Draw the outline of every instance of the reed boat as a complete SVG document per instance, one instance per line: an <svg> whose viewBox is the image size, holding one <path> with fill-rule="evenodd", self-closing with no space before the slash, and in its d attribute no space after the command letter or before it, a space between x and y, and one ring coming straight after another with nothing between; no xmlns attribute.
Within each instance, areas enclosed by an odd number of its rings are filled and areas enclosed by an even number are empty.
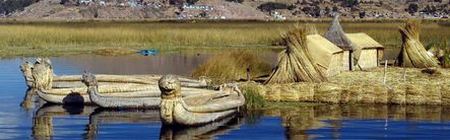
<svg viewBox="0 0 450 140"><path fill-rule="evenodd" d="M87 94L88 89L85 85L85 87L61 88L48 89L48 90L44 89L36 90L39 97L48 102L56 104L87 104L92 103L88 93ZM154 91L158 91L158 88L154 85L146 85L127 83L122 84L118 83L111 84L111 83L106 84L102 83L103 84L98 85L98 90L100 94L105 95L122 97L131 96L136 96L143 97L151 95L155 95Z"/></svg>
<svg viewBox="0 0 450 140"><path fill-rule="evenodd" d="M184 97L182 96L182 92L181 84L177 77L173 75L166 75L161 78L158 83L161 91L161 96L162 100L160 106L160 113L163 124L168 125L173 125L190 126L206 124L212 122L217 121L225 117L235 114L239 109L239 108L245 104L245 99L240 91L237 86L222 86L221 90L217 91L211 90L200 95L196 95Z"/></svg>
<svg viewBox="0 0 450 140"><path fill-rule="evenodd" d="M58 76L53 73L53 68L49 59L43 58L37 58L35 63L25 62L20 66L20 70L21 70L27 86L30 88L45 89L61 88L65 88L86 87L80 80L83 75L64 75ZM97 81L106 84L125 83L129 83L149 85L156 85L158 80L160 79L161 75L147 74L149 75L117 75L99 74L96 75ZM179 80L183 81L183 86L188 87L206 87L208 82L204 79L200 80L196 80L187 78L182 78Z"/></svg>
<svg viewBox="0 0 450 140"><path fill-rule="evenodd" d="M83 76L82 81L86 84L87 88L87 92L89 96L85 95L83 96L87 99L103 108L158 108L161 101L161 93L156 85L152 86L137 86L147 88L133 91L129 90L109 90L112 89L122 88L126 85L123 84L119 85L113 85L107 88L102 87L98 85L98 82L95 75L86 72ZM182 96L192 96L201 94L210 90L195 88L182 88L183 93ZM127 89L133 89L131 88L124 88Z"/></svg>

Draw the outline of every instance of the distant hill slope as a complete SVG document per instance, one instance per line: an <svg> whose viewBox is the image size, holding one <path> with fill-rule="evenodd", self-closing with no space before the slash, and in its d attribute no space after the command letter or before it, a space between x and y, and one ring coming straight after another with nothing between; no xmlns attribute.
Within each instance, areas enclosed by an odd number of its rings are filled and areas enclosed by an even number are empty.
<svg viewBox="0 0 450 140"><path fill-rule="evenodd" d="M41 0L26 7L21 11L17 11L12 14L2 15L8 17L30 19L131 19L196 19L200 18L205 19L276 19L281 20L285 19L316 18L324 18L331 17L333 12L339 12L343 18L353 18L357 19L362 18L390 18L392 19L416 17L421 18L448 18L450 11L450 0L189 0L190 4L185 0Z"/></svg>
<svg viewBox="0 0 450 140"><path fill-rule="evenodd" d="M167 18L170 16L163 13L166 10L162 9L157 9L153 7L140 7L118 6L110 6L88 5L80 5L82 6L71 5L67 6L60 3L60 0L42 0L27 7L22 11L13 14L10 16L15 18L38 19L92 19L96 18L103 19L154 19Z"/></svg>

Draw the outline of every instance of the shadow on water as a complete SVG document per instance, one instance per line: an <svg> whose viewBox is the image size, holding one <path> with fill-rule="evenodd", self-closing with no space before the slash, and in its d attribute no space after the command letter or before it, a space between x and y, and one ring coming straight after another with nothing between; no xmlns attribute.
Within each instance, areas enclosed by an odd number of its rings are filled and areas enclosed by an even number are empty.
<svg viewBox="0 0 450 140"><path fill-rule="evenodd" d="M77 106L83 105L84 101L84 98L80 95L82 94L75 92L73 92L69 94L63 98L63 102L64 104L79 105Z"/></svg>

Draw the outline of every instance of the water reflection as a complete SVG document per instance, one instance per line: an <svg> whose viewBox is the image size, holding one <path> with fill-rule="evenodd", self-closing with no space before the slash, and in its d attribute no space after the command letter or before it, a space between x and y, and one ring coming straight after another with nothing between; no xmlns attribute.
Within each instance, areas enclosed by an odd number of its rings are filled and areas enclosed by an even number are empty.
<svg viewBox="0 0 450 140"><path fill-rule="evenodd" d="M38 100L41 98L39 98L36 92L36 89L28 88L25 93L25 97L24 95L23 100L20 104L20 106L26 110L30 110L31 109L35 106L38 106L38 104L34 104L40 101Z"/></svg>
<svg viewBox="0 0 450 140"><path fill-rule="evenodd" d="M282 106L263 111L265 116L272 116L281 117L283 125L286 129L285 133L287 138L292 139L309 139L319 137L319 135L312 135L308 132L311 130L327 127L331 129L331 138L340 138L342 132L339 130L343 127L343 123L348 120L352 121L359 120L382 120L386 123L390 121L424 121L441 122L450 121L450 106L421 106L399 105L364 105L360 104L348 105L313 104L308 104L306 105ZM368 135L372 132L363 132ZM385 128L390 126L387 123Z"/></svg>
<svg viewBox="0 0 450 140"><path fill-rule="evenodd" d="M333 138L338 139L342 138L343 129L348 121L367 120L383 120L384 126L387 131L389 127L389 122L404 121L420 121L443 122L450 121L450 107L442 106L419 106L397 105L340 105L318 104L283 105L263 110L249 111L242 115L229 117L217 122L197 127L177 127L161 126L159 115L159 110L108 110L102 109L92 106L72 106L50 105L46 104L37 110L33 119L33 125L32 130L34 139L51 139L55 135L53 121L54 117L77 115L88 116L88 124L85 125L84 134L79 138L94 139L98 138L102 126L106 124L144 124L159 127L159 139L214 139L223 135L228 135L235 130L239 130L242 125L259 125L264 117L279 117L282 121L281 125L285 128L285 137L289 139L312 139L321 137L321 133L310 132L311 130L326 129L329 134L329 138ZM399 131L409 131L416 129L411 127L418 127L414 125L408 126L410 130L396 130ZM363 133L367 134L376 135L370 132ZM266 129L257 127L254 129Z"/></svg>
<svg viewBox="0 0 450 140"><path fill-rule="evenodd" d="M96 139L96 138L98 134L99 127L101 124L112 123L131 123L129 124L138 123L159 123L160 121L159 110L110 110L104 109L98 108L100 109L96 109L93 113L89 115L89 124L87 125L86 132L84 135L85 140L86 139Z"/></svg>
<svg viewBox="0 0 450 140"><path fill-rule="evenodd" d="M219 135L223 135L228 133L232 130L235 129L239 129L240 125L242 125L244 121L241 117L231 116L221 119L219 121L200 126L192 127L184 127L162 126L161 129L160 139L167 140L176 140L197 139L213 139L217 136Z"/></svg>
<svg viewBox="0 0 450 140"><path fill-rule="evenodd" d="M32 135L34 139L51 139L54 133L53 126L53 118L56 117L60 116L77 115L82 115L86 116L92 113L97 107L93 106L67 106L59 105L45 104L37 110L33 118Z"/></svg>

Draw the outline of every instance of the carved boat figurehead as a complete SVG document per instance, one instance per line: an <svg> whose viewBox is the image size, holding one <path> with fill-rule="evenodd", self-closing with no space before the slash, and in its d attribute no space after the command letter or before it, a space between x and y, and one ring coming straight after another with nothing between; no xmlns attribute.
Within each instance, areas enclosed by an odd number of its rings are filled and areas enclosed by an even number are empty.
<svg viewBox="0 0 450 140"><path fill-rule="evenodd" d="M26 64L22 64L21 69L22 70L27 81L27 85L33 88L42 89L50 89L52 88L53 76L53 71L50 60L47 58L37 58L35 64L33 65L25 63ZM31 71L31 75L30 77L30 73L25 71Z"/></svg>
<svg viewBox="0 0 450 140"><path fill-rule="evenodd" d="M162 97L160 113L161 115L161 119L164 124L173 124L173 111L174 107L178 100L182 98L181 91L181 84L178 78L174 75L164 75L158 82L159 88L161 92L161 99Z"/></svg>
<svg viewBox="0 0 450 140"><path fill-rule="evenodd" d="M87 72L83 73L82 77L82 81L88 88L88 90L96 90L97 86L98 88L98 83L96 79L95 75L94 75L90 73ZM95 89L92 89L93 88Z"/></svg>
<svg viewBox="0 0 450 140"><path fill-rule="evenodd" d="M217 121L228 116L232 115L240 109L237 109L245 103L245 99L240 93L239 89L236 87L234 88L229 86L223 87L221 91L205 90L203 94L199 95L195 95L182 97L181 90L181 85L179 79L175 76L171 75L167 75L162 77L159 81L159 86L161 93L161 98L162 98L160 106L161 107L160 112L161 119L164 125L184 125L188 126L201 125L212 122Z"/></svg>

